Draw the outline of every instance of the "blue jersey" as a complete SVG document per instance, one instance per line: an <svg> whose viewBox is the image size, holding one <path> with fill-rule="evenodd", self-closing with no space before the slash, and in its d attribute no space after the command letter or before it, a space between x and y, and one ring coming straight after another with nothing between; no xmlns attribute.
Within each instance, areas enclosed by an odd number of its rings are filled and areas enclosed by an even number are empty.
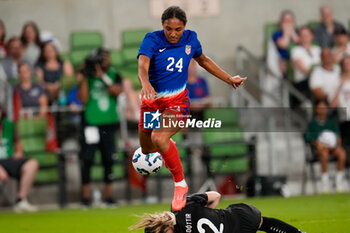
<svg viewBox="0 0 350 233"><path fill-rule="evenodd" d="M144 55L150 58L149 76L149 80L154 89L158 93L158 97L164 97L173 96L185 90L188 77L188 67L191 59L196 58L202 55L202 49L196 33L190 30L185 30L181 38L178 43L174 44L169 43L164 34L164 30L159 30L146 34L146 35L140 47L138 55Z"/></svg>

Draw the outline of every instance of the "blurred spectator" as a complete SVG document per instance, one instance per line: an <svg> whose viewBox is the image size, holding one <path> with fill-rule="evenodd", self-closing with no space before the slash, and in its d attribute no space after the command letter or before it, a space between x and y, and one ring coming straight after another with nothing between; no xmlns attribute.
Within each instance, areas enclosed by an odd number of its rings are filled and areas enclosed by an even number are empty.
<svg viewBox="0 0 350 233"><path fill-rule="evenodd" d="M39 166L37 161L33 159L28 159L24 157L22 149L21 144L15 131L15 127L12 122L7 120L5 114L1 105L0 106L0 182L7 182L10 176L18 180L19 184L19 190L16 198L16 202L13 209L17 212L33 212L37 211L37 207L32 205L28 202L27 197L34 181L36 176L37 171Z"/></svg>
<svg viewBox="0 0 350 233"><path fill-rule="evenodd" d="M203 78L198 76L197 69L197 63L192 59L189 66L188 73L188 77L187 88L189 92L191 103L190 109L192 117L198 119L203 120L203 114L205 109L211 106L211 99L209 89L206 80Z"/></svg>
<svg viewBox="0 0 350 233"><path fill-rule="evenodd" d="M42 43L52 43L55 47L57 49L58 53L61 53L63 50L61 42L58 39L52 32L45 30L41 30L40 33L40 39Z"/></svg>
<svg viewBox="0 0 350 233"><path fill-rule="evenodd" d="M39 81L44 87L48 92L50 103L58 100L60 88L60 81L63 76L69 76L73 75L73 68L69 61L63 62L60 58L56 48L52 43L44 43L42 47L40 56L36 65L36 74Z"/></svg>
<svg viewBox="0 0 350 233"><path fill-rule="evenodd" d="M2 20L0 18L0 60L4 58L6 55L5 39L6 37L6 29L4 24Z"/></svg>
<svg viewBox="0 0 350 233"><path fill-rule="evenodd" d="M306 141L311 144L313 152L319 157L321 164L322 175L321 179L322 185L322 192L327 193L330 191L330 182L328 172L328 167L329 157L332 156L336 157L338 161L337 167L337 171L335 183L337 192L342 192L345 188L345 179L344 172L346 156L346 152L342 146L338 122L336 120L329 116L329 112L328 110L329 106L327 100L317 100L314 106L314 117L311 122L309 122L306 133Z"/></svg>
<svg viewBox="0 0 350 233"><path fill-rule="evenodd" d="M349 38L348 34L346 30L342 28L340 28L335 30L334 35L335 39L334 37L335 46L332 51L333 53L334 61L337 63L339 63L342 58L346 55L350 55L350 45Z"/></svg>
<svg viewBox="0 0 350 233"><path fill-rule="evenodd" d="M295 21L293 12L289 11L290 10L286 10L281 13L279 24L280 29L275 32L274 33L272 37L274 42L275 42L278 52L280 56L280 68L282 73L284 74L287 72L288 62L290 58L289 49L291 44L300 42L299 41L299 37L296 30Z"/></svg>
<svg viewBox="0 0 350 233"><path fill-rule="evenodd" d="M133 122L138 122L138 121L140 117L140 108L141 104L140 95L140 91L135 89L130 79L126 78L123 78L122 82L123 92L122 94L126 96L125 97L121 96L122 101L125 100L122 104L124 109L124 113L126 117L127 120Z"/></svg>
<svg viewBox="0 0 350 233"><path fill-rule="evenodd" d="M8 40L6 48L7 50L7 55L1 62L2 67L5 72L7 79L8 83L14 84L19 81L18 80L18 64L22 61L24 61L23 56L23 46L21 40L17 37L13 37ZM30 66L32 72L32 65L31 67Z"/></svg>
<svg viewBox="0 0 350 233"><path fill-rule="evenodd" d="M313 95L314 99L328 99L329 102L331 99L334 95L338 86L339 82L340 69L339 66L333 63L333 58L330 48L324 48L321 53L321 57L322 65L314 68L311 74L310 79L309 85Z"/></svg>
<svg viewBox="0 0 350 233"><path fill-rule="evenodd" d="M315 38L316 40L322 48L327 47L333 47L334 43L333 39L334 32L339 29L344 29L344 26L338 22L335 21L334 18L332 10L329 6L323 6L320 8L321 22L316 26L315 31Z"/></svg>
<svg viewBox="0 0 350 233"><path fill-rule="evenodd" d="M341 74L339 84L334 96L332 99L331 103L331 107L335 108L339 108L340 111L339 116L341 121L341 132L343 140L349 145L350 139L350 55L347 55L342 59L340 63L341 69Z"/></svg>
<svg viewBox="0 0 350 233"><path fill-rule="evenodd" d="M18 68L20 83L16 86L14 94L14 104L16 105L15 110L15 119L19 119L21 109L26 108L26 113L29 114L39 115L41 117L45 117L47 112L48 100L44 89L41 85L36 83L32 83L32 81L29 64L25 62L21 62L18 66Z"/></svg>
<svg viewBox="0 0 350 233"><path fill-rule="evenodd" d="M34 67L40 55L41 48L40 33L38 28L35 22L30 21L25 24L22 29L21 38L24 48L24 59L33 67Z"/></svg>
<svg viewBox="0 0 350 233"><path fill-rule="evenodd" d="M109 52L104 49L100 49L95 53L91 54L85 61L84 76L79 88L78 95L85 108L83 116L83 131L80 156L81 161L82 183L82 196L81 205L87 207L91 205L91 197L90 184L91 168L94 163L95 150L100 149L102 164L104 167L104 180L105 184L104 193L104 202L108 205L115 205L115 201L112 196L112 189L113 173L112 169L114 160L116 155L116 142L115 138L116 128L118 122L117 103L117 96L122 92L121 83L121 77L111 68Z"/></svg>
<svg viewBox="0 0 350 233"><path fill-rule="evenodd" d="M69 107L70 112L72 113L71 120L72 125L76 127L78 129L81 125L81 118L82 104L78 97L79 84L80 84L84 77L83 76L82 70L78 70L75 75L78 85L74 86L71 90L69 90L67 97L67 103Z"/></svg>
<svg viewBox="0 0 350 233"><path fill-rule="evenodd" d="M309 27L304 26L299 29L299 45L292 48L291 54L291 58L293 63L294 73L294 81L296 88L306 95L306 96L310 96L308 81L311 70L314 65L318 65L320 62L320 56L321 50L319 47L312 44L313 38L313 33Z"/></svg>

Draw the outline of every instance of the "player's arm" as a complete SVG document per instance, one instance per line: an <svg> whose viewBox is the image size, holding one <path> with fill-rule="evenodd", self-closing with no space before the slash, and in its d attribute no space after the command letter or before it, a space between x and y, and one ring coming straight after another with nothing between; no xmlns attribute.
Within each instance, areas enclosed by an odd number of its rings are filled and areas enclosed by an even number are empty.
<svg viewBox="0 0 350 233"><path fill-rule="evenodd" d="M153 99L157 94L156 92L149 81L149 77L148 73L150 64L150 59L148 56L141 54L138 58L138 78L142 86L141 93L141 100L146 99Z"/></svg>
<svg viewBox="0 0 350 233"><path fill-rule="evenodd" d="M246 77L242 78L240 76L236 76L232 77L227 73L223 70L214 62L208 57L204 54L202 52L202 55L196 58L195 59L199 65L205 69L210 73L216 77L218 78L237 89L242 85L247 78Z"/></svg>
<svg viewBox="0 0 350 233"><path fill-rule="evenodd" d="M78 91L78 99L84 104L86 104L88 102L89 98L89 90L87 77L83 73L83 78L81 82L80 83Z"/></svg>
<svg viewBox="0 0 350 233"><path fill-rule="evenodd" d="M301 59L297 59L293 61L294 64L297 69L298 69L303 73L307 75L310 73L311 69L306 67L302 60Z"/></svg>
<svg viewBox="0 0 350 233"><path fill-rule="evenodd" d="M113 82L113 80L103 71L101 66L100 64L96 64L95 66L96 72L96 77L101 79L107 87L108 93L113 96L116 97L122 92L121 84Z"/></svg>
<svg viewBox="0 0 350 233"><path fill-rule="evenodd" d="M209 208L216 209L217 205L218 206L221 196L221 194L217 192L213 191L210 191L206 192L206 193L208 197L208 201L206 206Z"/></svg>
<svg viewBox="0 0 350 233"><path fill-rule="evenodd" d="M14 144L14 154L11 156L14 158L22 158L24 156L23 153L23 147L17 130L15 128Z"/></svg>

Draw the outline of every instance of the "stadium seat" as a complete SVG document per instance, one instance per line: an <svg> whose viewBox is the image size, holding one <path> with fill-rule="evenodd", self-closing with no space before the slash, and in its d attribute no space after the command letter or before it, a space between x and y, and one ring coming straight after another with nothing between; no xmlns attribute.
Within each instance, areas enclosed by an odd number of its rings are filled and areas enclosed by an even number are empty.
<svg viewBox="0 0 350 233"><path fill-rule="evenodd" d="M36 183L43 183L58 182L58 172L57 170L58 158L55 153L46 152L46 131L47 123L45 118L36 118L34 119L21 119L17 122L17 126L23 149L25 155L29 157L34 158L39 161L40 168L36 179Z"/></svg>
<svg viewBox="0 0 350 233"><path fill-rule="evenodd" d="M137 69L137 64L138 64L137 60L137 56L139 48L137 47L127 47L129 48L124 48L121 50L121 54L123 59L124 65L125 67L133 69Z"/></svg>
<svg viewBox="0 0 350 233"><path fill-rule="evenodd" d="M96 31L75 31L71 33L71 51L85 49L90 49L90 50L98 48L103 46L104 41L103 36L100 32Z"/></svg>
<svg viewBox="0 0 350 233"><path fill-rule="evenodd" d="M211 177L212 178L218 175L238 175L246 173L250 171L255 149L251 146L255 146L250 142L246 141L242 130L238 123L238 114L236 109L230 108L224 109L209 109L205 111L203 119L214 118L222 121L222 127L221 131L210 129L203 129L204 148L204 152L202 157L203 161L207 166L207 183Z"/></svg>
<svg viewBox="0 0 350 233"><path fill-rule="evenodd" d="M111 63L112 67L116 69L118 71L120 68L121 70L124 64L124 61L123 56L121 51L113 50L110 53Z"/></svg>
<svg viewBox="0 0 350 233"><path fill-rule="evenodd" d="M82 65L86 57L91 53L92 49L88 48L84 49L75 50L71 51L69 55L70 61L75 69Z"/></svg>
<svg viewBox="0 0 350 233"><path fill-rule="evenodd" d="M122 45L121 54L123 61L123 66L119 73L121 73L123 77L128 78L131 80L135 89L141 89L141 86L138 79L138 67L137 56L139 48L146 34L147 33L151 31L148 29L142 28L144 29L136 29L124 30L122 33Z"/></svg>
<svg viewBox="0 0 350 233"><path fill-rule="evenodd" d="M144 28L146 29L136 29L124 30L122 33L122 44L123 48L128 47L139 47L141 44L146 34L152 30Z"/></svg>
<svg viewBox="0 0 350 233"><path fill-rule="evenodd" d="M36 177L35 185L40 186L46 185L57 184L59 191L59 201L60 205L65 205L65 192L64 181L65 177L64 170L64 157L60 154L51 152L47 152L46 148L46 144L47 122L46 118L24 118L18 120L16 124L18 132L22 145L25 156L36 159L39 163L39 170Z"/></svg>

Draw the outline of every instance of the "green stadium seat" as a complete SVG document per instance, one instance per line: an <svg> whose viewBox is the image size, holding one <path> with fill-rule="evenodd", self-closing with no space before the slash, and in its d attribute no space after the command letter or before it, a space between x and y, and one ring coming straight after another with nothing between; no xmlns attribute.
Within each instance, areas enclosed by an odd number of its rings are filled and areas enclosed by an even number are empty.
<svg viewBox="0 0 350 233"><path fill-rule="evenodd" d="M101 32L95 31L76 31L71 33L71 49L72 51L76 50L85 49L95 49L103 46L104 41L103 36Z"/></svg>
<svg viewBox="0 0 350 233"><path fill-rule="evenodd" d="M58 168L59 158L57 154L50 152L46 152L46 142L47 122L46 118L35 118L31 119L22 119L18 120L17 124L17 128L18 132L22 145L23 150L25 155L30 158L34 158L39 162L40 168L35 181L37 185L38 184L50 184L58 182L59 176L58 172Z"/></svg>
<svg viewBox="0 0 350 233"><path fill-rule="evenodd" d="M249 153L248 145L244 143L242 136L244 134L241 132L204 132L204 138L205 142L209 145L209 154L210 168L212 173L216 173L220 174L225 173L239 173L243 172L248 171L249 167L249 156L245 156ZM239 143L236 141L242 141Z"/></svg>
<svg viewBox="0 0 350 233"><path fill-rule="evenodd" d="M121 51L122 56L125 66L135 68L137 69L137 65L138 61L137 60L137 56L139 49L139 47L126 47L128 48L123 48Z"/></svg>
<svg viewBox="0 0 350 233"><path fill-rule="evenodd" d="M82 65L85 59L92 51L93 50L88 48L86 49L74 50L70 52L69 56L70 58L70 60L74 68L77 68Z"/></svg>
<svg viewBox="0 0 350 233"><path fill-rule="evenodd" d="M113 50L110 53L111 63L112 67L113 67L117 70L122 68L124 64L124 61L123 56L121 51Z"/></svg>
<svg viewBox="0 0 350 233"><path fill-rule="evenodd" d="M205 118L206 119L210 118L214 118L220 120L224 123L229 125L230 126L237 126L239 121L239 116L237 110L233 108L219 108L214 109L206 109L204 114Z"/></svg>
<svg viewBox="0 0 350 233"><path fill-rule="evenodd" d="M60 57L62 60L63 61L70 61L70 53L68 52L64 52L66 53L60 53Z"/></svg>
<svg viewBox="0 0 350 233"><path fill-rule="evenodd" d="M123 48L128 47L139 47L141 44L146 34L152 30L148 29L144 28L146 29L136 29L124 30L122 33L122 44Z"/></svg>
<svg viewBox="0 0 350 233"><path fill-rule="evenodd" d="M132 69L130 68L121 68L123 69L119 69L116 71L120 72L123 78L128 78L132 82L133 86L136 90L140 90L142 86L141 85L138 78L138 72L137 68Z"/></svg>
<svg viewBox="0 0 350 233"><path fill-rule="evenodd" d="M203 119L214 118L222 121L223 132L219 132L209 129L205 129L203 133L203 137L206 147L207 159L209 162L209 169L214 174L232 174L245 172L249 170L249 162L250 158L249 153L249 145L245 142L244 135L241 128L238 123L238 114L236 109L232 108L227 108L223 109L209 109L205 111Z"/></svg>

